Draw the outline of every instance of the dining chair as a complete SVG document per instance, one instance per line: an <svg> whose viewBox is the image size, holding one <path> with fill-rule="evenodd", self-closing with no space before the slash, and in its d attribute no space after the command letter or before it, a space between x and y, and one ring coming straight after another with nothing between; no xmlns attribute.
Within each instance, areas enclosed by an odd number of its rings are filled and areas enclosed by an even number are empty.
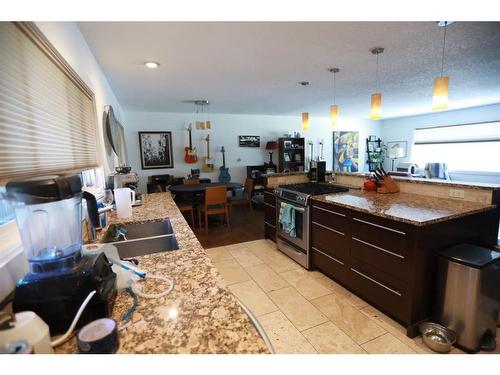
<svg viewBox="0 0 500 375"><path fill-rule="evenodd" d="M230 226L229 219L229 212L227 196L227 186L218 186L216 187L209 187L205 189L205 198L203 206L198 206L198 212L199 228L202 229L202 221L201 217L204 216L205 224L205 234L208 235L208 216L213 215L224 215L228 227Z"/></svg>
<svg viewBox="0 0 500 375"><path fill-rule="evenodd" d="M183 184L188 185L193 185L200 184L200 179L198 178L188 178L190 179L185 178L183 181Z"/></svg>
<svg viewBox="0 0 500 375"><path fill-rule="evenodd" d="M253 212L252 200L253 186L254 182L252 178L246 178L244 186L243 194L240 196L232 196L228 197L229 207L229 211L230 223L232 220L232 207L236 205L247 205L250 207L250 211Z"/></svg>

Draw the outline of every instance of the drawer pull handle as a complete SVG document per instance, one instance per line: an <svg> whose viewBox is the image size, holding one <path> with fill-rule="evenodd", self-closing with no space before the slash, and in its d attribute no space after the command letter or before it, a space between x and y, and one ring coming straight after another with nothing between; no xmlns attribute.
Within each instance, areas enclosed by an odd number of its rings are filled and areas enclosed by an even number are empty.
<svg viewBox="0 0 500 375"><path fill-rule="evenodd" d="M264 204L270 207L275 208L275 206L265 202Z"/></svg>
<svg viewBox="0 0 500 375"><path fill-rule="evenodd" d="M329 213L337 215L337 216L346 217L346 215L341 213L336 212L331 210L325 209L321 207L317 206L314 206L314 209L318 209Z"/></svg>
<svg viewBox="0 0 500 375"><path fill-rule="evenodd" d="M312 249L325 256L329 258L343 266L344 266L344 262L341 261L325 253L314 247L312 247Z"/></svg>
<svg viewBox="0 0 500 375"><path fill-rule="evenodd" d="M330 228L317 222L313 221L312 222L313 224L323 228L325 229L333 232L343 236L345 235L345 233L338 231L332 228Z"/></svg>
<svg viewBox="0 0 500 375"><path fill-rule="evenodd" d="M353 268L350 270L356 273L370 281L382 287L396 295L400 297L403 295L400 292L393 289L383 284L372 278L357 270Z"/></svg>
<svg viewBox="0 0 500 375"><path fill-rule="evenodd" d="M406 233L402 231L401 231L391 228L377 224L360 219L356 218L353 218L353 220L369 225L373 226L390 231L396 233L403 235L406 235Z"/></svg>
<svg viewBox="0 0 500 375"><path fill-rule="evenodd" d="M275 225L272 224L266 221L263 222L267 225L268 225L273 228L276 228Z"/></svg>
<svg viewBox="0 0 500 375"><path fill-rule="evenodd" d="M353 240L359 242L376 249L389 254L396 257L401 259L405 259L405 257L403 255L396 253L375 245L368 242L366 242L355 237L352 237Z"/></svg>

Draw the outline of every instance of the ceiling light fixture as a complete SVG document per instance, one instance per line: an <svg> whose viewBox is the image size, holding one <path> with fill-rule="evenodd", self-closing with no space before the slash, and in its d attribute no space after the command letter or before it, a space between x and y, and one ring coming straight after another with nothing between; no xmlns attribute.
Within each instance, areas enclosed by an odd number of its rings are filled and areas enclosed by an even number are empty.
<svg viewBox="0 0 500 375"><path fill-rule="evenodd" d="M370 119L377 120L381 118L382 106L382 96L379 89L379 55L384 52L384 48L378 47L371 50L371 53L377 56L376 80L376 92L371 95L371 102Z"/></svg>
<svg viewBox="0 0 500 375"><path fill-rule="evenodd" d="M149 62L145 62L144 64L147 68L152 69L154 69L158 68L160 64L156 62L150 61Z"/></svg>
<svg viewBox="0 0 500 375"><path fill-rule="evenodd" d="M303 112L302 115L302 128L304 131L308 131L310 129L309 118L309 113L307 112ZM309 85L309 82L307 81L302 81L298 83L304 87Z"/></svg>
<svg viewBox="0 0 500 375"><path fill-rule="evenodd" d="M439 77L435 78L434 83L432 105L432 110L442 110L447 108L448 102L448 93L449 77L443 75L444 71L445 50L446 42L446 35L447 27L452 23L448 21L441 21L437 23L438 27L444 28L443 35L442 57L441 62L441 73Z"/></svg>
<svg viewBox="0 0 500 375"><path fill-rule="evenodd" d="M204 99L202 100L194 100L194 103L196 107L196 119L195 123L196 129L200 129L202 130L207 129L211 129L211 124L210 117L208 109L209 104L210 104L209 100ZM199 108L201 108L201 121L199 121ZM205 107L207 107L207 111L205 116Z"/></svg>
<svg viewBox="0 0 500 375"><path fill-rule="evenodd" d="M335 127L336 126L339 115L339 107L336 103L336 85L335 74L339 72L339 68L329 68L328 71L332 73L333 77L333 105L330 106L330 111L331 127Z"/></svg>

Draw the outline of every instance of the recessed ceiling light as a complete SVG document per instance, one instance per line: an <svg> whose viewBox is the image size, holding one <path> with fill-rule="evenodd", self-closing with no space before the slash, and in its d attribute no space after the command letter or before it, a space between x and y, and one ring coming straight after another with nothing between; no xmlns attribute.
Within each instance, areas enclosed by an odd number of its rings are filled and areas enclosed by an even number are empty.
<svg viewBox="0 0 500 375"><path fill-rule="evenodd" d="M160 64L156 62L152 62L153 61L149 62L145 62L145 64L144 64L147 68L152 69L156 69Z"/></svg>

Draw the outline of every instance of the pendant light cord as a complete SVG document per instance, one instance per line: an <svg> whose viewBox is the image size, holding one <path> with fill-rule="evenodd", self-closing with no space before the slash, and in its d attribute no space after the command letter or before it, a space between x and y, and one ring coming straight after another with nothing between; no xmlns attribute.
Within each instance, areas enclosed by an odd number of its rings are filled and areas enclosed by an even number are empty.
<svg viewBox="0 0 500 375"><path fill-rule="evenodd" d="M333 104L336 105L336 85L335 76L336 72L333 72Z"/></svg>
<svg viewBox="0 0 500 375"><path fill-rule="evenodd" d="M379 54L381 53L377 53L376 56L377 56L376 75L376 91L379 92Z"/></svg>
<svg viewBox="0 0 500 375"><path fill-rule="evenodd" d="M447 26L447 21L445 21L443 41L442 56L441 73L441 78L443 75L444 69L445 51L446 36Z"/></svg>

